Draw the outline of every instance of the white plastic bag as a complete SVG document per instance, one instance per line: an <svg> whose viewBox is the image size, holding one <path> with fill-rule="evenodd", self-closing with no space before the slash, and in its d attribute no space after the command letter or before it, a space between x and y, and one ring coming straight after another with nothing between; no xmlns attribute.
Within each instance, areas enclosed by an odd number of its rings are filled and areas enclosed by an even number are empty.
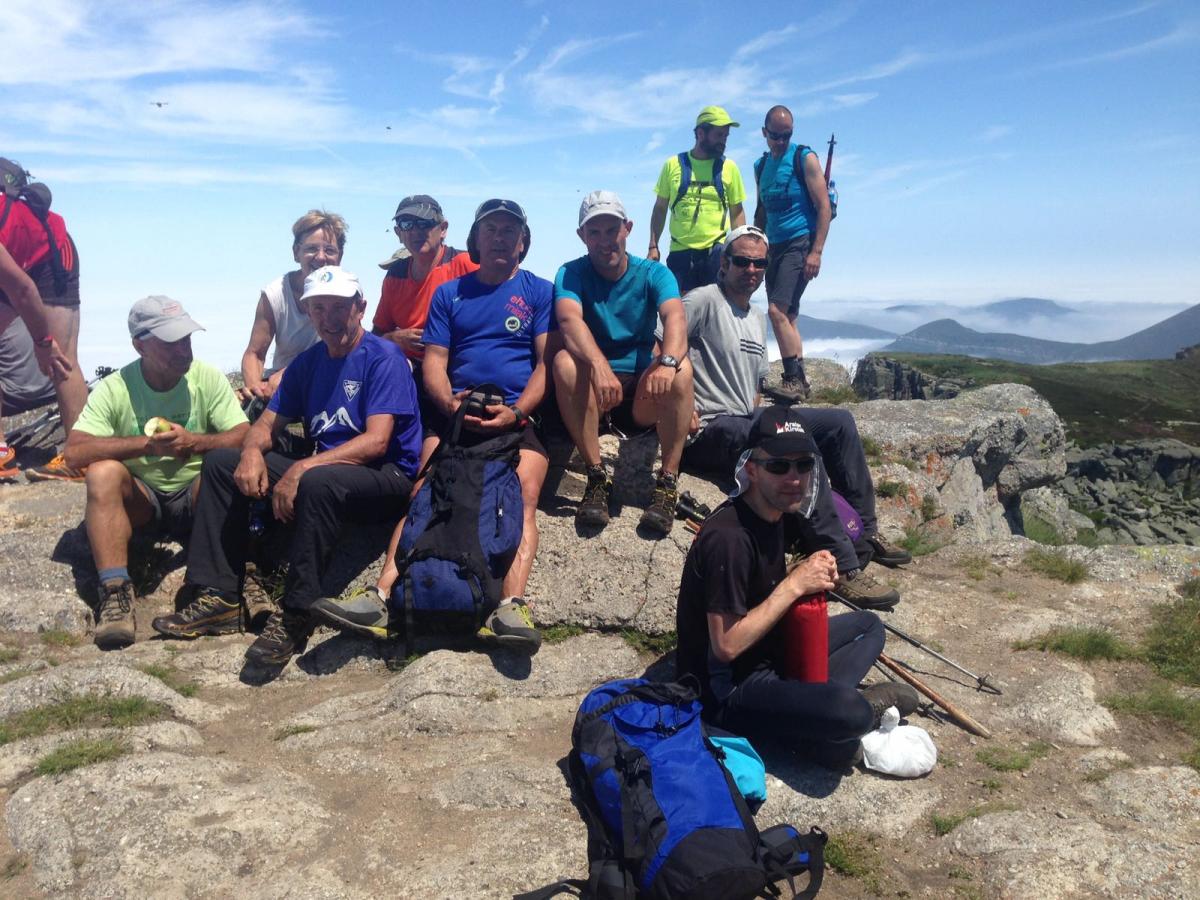
<svg viewBox="0 0 1200 900"><path fill-rule="evenodd" d="M897 708L893 706L884 711L879 728L861 737L865 766L869 769L891 775L903 777L919 777L931 771L937 761L937 750L927 732L920 727L908 725L899 726L900 716Z"/></svg>

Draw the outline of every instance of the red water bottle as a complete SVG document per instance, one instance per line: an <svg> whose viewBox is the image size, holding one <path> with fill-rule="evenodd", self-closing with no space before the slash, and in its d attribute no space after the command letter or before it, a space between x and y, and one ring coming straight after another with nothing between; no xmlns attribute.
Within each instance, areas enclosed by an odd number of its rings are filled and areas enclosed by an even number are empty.
<svg viewBox="0 0 1200 900"><path fill-rule="evenodd" d="M827 601L824 592L799 597L784 616L785 655L785 675L790 678L806 682L828 682L828 661L829 651Z"/></svg>

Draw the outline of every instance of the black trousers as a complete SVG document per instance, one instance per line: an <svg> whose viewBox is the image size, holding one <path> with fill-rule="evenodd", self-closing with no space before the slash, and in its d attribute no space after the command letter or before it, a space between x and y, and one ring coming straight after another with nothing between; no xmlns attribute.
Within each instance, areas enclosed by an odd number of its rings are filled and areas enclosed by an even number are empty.
<svg viewBox="0 0 1200 900"><path fill-rule="evenodd" d="M864 537L874 535L877 530L874 487L859 434L853 416L844 409L805 408L799 411L800 418L818 447L829 484L852 506L862 520ZM718 474L730 480L750 433L754 416L718 416L709 422L693 442L685 447L682 459L684 467ZM806 546L813 550L827 549L837 558L839 571L845 572L865 564L871 552L868 545L856 546L846 534L828 489L823 489L811 518L794 523Z"/></svg>
<svg viewBox="0 0 1200 900"><path fill-rule="evenodd" d="M853 612L829 618L829 680L824 683L807 683L785 678L770 670L758 670L737 685L719 705L713 720L721 727L754 740L765 739L782 743L821 763L835 767L845 764L857 749L860 737L869 731L874 720L870 704L856 688L884 648L885 631L878 617L868 612Z"/></svg>
<svg viewBox="0 0 1200 900"><path fill-rule="evenodd" d="M305 609L320 597L322 575L345 519L366 522L397 521L406 508L413 483L397 466L389 463L378 468L341 464L316 467L301 477L294 510L283 605L295 609ZM232 478L241 456L238 449L218 449L205 454L185 577L188 583L234 593L241 587L248 545L249 499L239 491ZM297 460L272 451L265 454L270 484L274 485Z"/></svg>

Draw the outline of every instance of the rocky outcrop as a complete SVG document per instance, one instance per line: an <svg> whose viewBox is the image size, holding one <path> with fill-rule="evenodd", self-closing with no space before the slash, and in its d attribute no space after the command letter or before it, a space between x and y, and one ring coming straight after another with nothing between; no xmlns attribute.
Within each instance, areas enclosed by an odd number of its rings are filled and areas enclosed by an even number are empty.
<svg viewBox="0 0 1200 900"><path fill-rule="evenodd" d="M969 385L963 381L947 378L938 378L920 371L906 363L884 356L869 354L859 361L854 373L853 386L856 392L865 399L916 400L948 399L957 396Z"/></svg>

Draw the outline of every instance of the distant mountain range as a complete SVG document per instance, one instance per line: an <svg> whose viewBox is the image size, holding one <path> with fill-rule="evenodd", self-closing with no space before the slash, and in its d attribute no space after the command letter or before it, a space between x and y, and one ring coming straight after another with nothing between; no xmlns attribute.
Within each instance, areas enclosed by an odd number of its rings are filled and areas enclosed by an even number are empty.
<svg viewBox="0 0 1200 900"><path fill-rule="evenodd" d="M806 339L839 339L886 340L898 337L896 332L850 322L820 319L802 314L798 316L797 326L802 337Z"/></svg>
<svg viewBox="0 0 1200 900"><path fill-rule="evenodd" d="M1048 299L1023 297L1025 298L1014 298L988 303L975 309L1014 320L1026 320L1037 317L1055 317L1073 314L1075 310ZM918 313L926 309L937 308L928 304L901 304L885 307L886 312Z"/></svg>
<svg viewBox="0 0 1200 900"><path fill-rule="evenodd" d="M903 335L882 349L883 351L961 355L1039 364L1073 362L1172 358L1182 348L1200 343L1200 303L1151 326L1121 339L1090 344L1044 340L1011 333L979 332L963 326L952 319L941 319L921 326ZM1027 298L999 303L1019 304L1016 309L1029 309L1029 303L1048 304L1066 312L1071 311L1052 302ZM1047 315L1046 311L1028 314Z"/></svg>

